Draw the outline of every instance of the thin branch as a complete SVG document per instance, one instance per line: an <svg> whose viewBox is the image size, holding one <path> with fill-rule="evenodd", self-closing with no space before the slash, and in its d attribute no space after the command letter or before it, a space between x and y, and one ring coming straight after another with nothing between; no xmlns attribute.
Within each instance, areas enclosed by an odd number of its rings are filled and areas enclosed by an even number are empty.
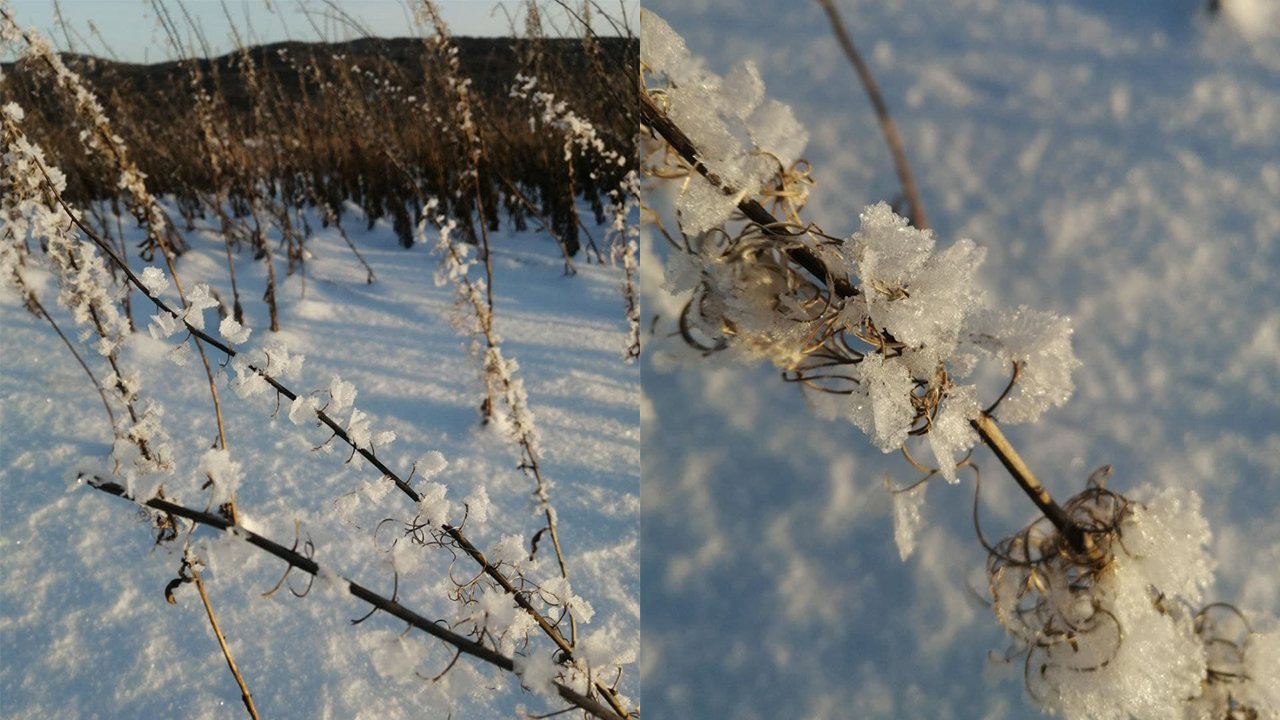
<svg viewBox="0 0 1280 720"><path fill-rule="evenodd" d="M817 0L826 13L834 33L845 54L857 73L873 106L890 151L902 185L903 192L910 207L911 221L914 226L922 230L931 228L910 169L900 135L870 69L857 51L833 0Z"/></svg>
<svg viewBox="0 0 1280 720"><path fill-rule="evenodd" d="M242 700L250 716L255 720L259 720L259 716L255 706L250 692L236 664L224 637L212 608L202 579L198 570L192 567L192 574L210 622L230 670L240 688Z"/></svg>

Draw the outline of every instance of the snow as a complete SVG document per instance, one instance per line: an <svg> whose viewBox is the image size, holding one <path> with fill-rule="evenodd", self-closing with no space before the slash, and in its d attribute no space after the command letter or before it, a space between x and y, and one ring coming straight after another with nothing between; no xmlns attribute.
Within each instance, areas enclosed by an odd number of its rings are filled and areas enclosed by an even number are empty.
<svg viewBox="0 0 1280 720"><path fill-rule="evenodd" d="M449 570L462 582L476 571L438 548L416 546L401 534L417 510L361 457L337 450L329 432L312 421L313 399L345 428L357 396L379 458L405 478L416 460L437 450L450 461L429 480L447 487L459 523L462 497L475 508L465 527L469 538L486 551L507 535L512 558L535 583L560 574L554 564L528 562L528 540L546 521L529 506L530 486L507 439L480 425L477 409L482 398L468 354L447 319L453 293L430 282L437 262L424 248L402 249L388 222L364 230L365 218L353 210L343 223L378 275L372 286L340 236L314 219L305 289L277 266L281 332L256 330L231 362L209 351L220 392L229 453L208 456L219 482L206 489L200 464L218 435L201 362L177 368L163 357L170 347L142 332L128 335L119 350L126 383L139 396L140 425L116 414L123 427L166 447L173 469L142 474L132 444L119 443L119 469L140 499L164 481L165 496L202 511L236 477L237 508L265 537L314 557L326 573L303 598L284 588L265 598L287 567L237 538L203 528L191 538L236 551L206 578L210 599L262 717L420 717L425 707L458 717L510 717L518 703L542 714L559 706L521 692L515 678L464 658L438 683L396 681L399 664L374 665L400 652L390 643L363 644L401 634L405 625L380 613L352 626L368 608L343 591L342 575L391 597L393 559L399 575L398 601L429 618L455 617ZM183 586L171 607L162 595L182 560L171 544L159 547L132 505L88 488L66 492L76 468L111 471L112 434L98 396L48 324L29 315L7 286L0 294L6 368L0 372L4 438L0 446L0 625L0 715L7 717L223 717L240 711L240 701L194 588ZM503 230L492 234L496 320L507 353L519 360L529 404L538 415L543 467L557 479L560 536L576 594L591 602L594 628L610 628L624 651L639 647L639 367L621 360L616 349L628 331L614 269L584 263L575 277L564 278L559 249L546 238ZM189 298L200 281L230 298L224 246L218 234L197 229L176 267ZM552 646L526 613L515 613L502 649L554 656ZM417 670L429 678L445 669L453 653L416 632L406 637ZM235 265L243 299L261 296L267 273L245 250ZM305 398L297 409L249 369L251 362ZM269 327L265 303L244 301L245 327ZM620 690L639 698L639 674L634 664L624 667ZM133 311L141 331L152 313L134 292ZM310 579L295 567L285 585L302 593Z"/></svg>

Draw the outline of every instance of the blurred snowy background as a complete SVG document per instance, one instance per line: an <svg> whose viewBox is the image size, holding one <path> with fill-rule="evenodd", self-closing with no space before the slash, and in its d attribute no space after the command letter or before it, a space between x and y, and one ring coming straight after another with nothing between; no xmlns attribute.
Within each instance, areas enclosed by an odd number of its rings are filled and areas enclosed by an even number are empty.
<svg viewBox="0 0 1280 720"><path fill-rule="evenodd" d="M841 0L840 8L898 123L941 248L967 236L990 251L978 275L994 307L1030 306L1071 316L1075 324L1076 394L1066 407L1006 432L1056 498L1067 499L1099 465L1115 466L1111 487L1125 493L1145 484L1196 489L1204 498L1219 575L1210 598L1280 615L1280 254L1280 1L1223 0L1216 16L1200 0L975 0L949 3ZM972 479L929 487L919 547L904 564L895 549L885 473L899 486L918 477L897 454L884 455L852 424L821 422L775 370L710 363L668 371L652 358L666 340L650 339L643 370L643 677L647 715L664 718L1034 718L1041 713L1023 693L1019 668L987 662L988 651L1005 649L1007 637L969 588L985 595L984 554L971 527ZM769 97L790 104L807 126L817 185L805 216L838 237L854 232L863 206L897 195L898 181L869 103L814 1L648 0L713 71L723 74L742 59L757 63ZM989 453L974 455L985 471L983 526L988 537L1002 536L1034 518L1034 510ZM663 242L654 235L643 260L647 319L672 307L660 293Z"/></svg>

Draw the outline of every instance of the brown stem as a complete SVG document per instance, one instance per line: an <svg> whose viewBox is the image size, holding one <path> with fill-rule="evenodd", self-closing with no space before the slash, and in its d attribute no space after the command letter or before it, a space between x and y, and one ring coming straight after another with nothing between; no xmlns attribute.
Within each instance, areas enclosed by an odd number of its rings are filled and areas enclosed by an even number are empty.
<svg viewBox="0 0 1280 720"><path fill-rule="evenodd" d="M971 422L986 445L990 448L1024 492L1058 530L1076 552L1087 554L1091 545L1090 539L1043 487L1000 429L993 417L984 412Z"/></svg>
<svg viewBox="0 0 1280 720"><path fill-rule="evenodd" d="M929 223L914 180L899 133L870 69L857 51L833 0L817 0L824 10L840 45L858 75L873 106L894 161L910 209L912 224L920 229L929 229Z"/></svg>
<svg viewBox="0 0 1280 720"><path fill-rule="evenodd" d="M209 600L203 581L199 572L192 567L192 574L212 627L231 672L240 688L242 700L250 716L255 720L259 720L259 716L248 688L239 670L223 635Z"/></svg>

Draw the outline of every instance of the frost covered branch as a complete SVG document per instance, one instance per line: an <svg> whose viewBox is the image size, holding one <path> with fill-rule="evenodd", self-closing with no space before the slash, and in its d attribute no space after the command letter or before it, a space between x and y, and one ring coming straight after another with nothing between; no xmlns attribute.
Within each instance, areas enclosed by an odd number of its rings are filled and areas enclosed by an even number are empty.
<svg viewBox="0 0 1280 720"><path fill-rule="evenodd" d="M351 595L376 609L398 618L412 626L454 647L460 652L509 672L516 672L516 665L513 659L439 625L395 601L387 598L345 578L335 579ZM258 534L236 525L222 516L195 510L161 498L152 498L139 504L167 514L221 530L255 547L287 562L289 566L322 580L334 571L324 569L314 560ZM556 681L555 688L559 696L576 707L603 720L620 720L624 717L599 701ZM90 485L95 489L111 495L131 500L125 488L117 484L96 477Z"/></svg>

